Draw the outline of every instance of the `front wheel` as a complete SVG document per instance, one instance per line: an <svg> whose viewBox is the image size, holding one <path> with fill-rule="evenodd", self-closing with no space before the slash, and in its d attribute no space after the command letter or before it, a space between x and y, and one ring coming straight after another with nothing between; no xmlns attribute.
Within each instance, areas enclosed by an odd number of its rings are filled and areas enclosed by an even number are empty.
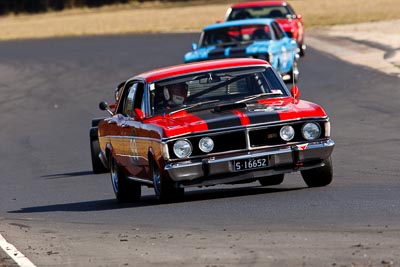
<svg viewBox="0 0 400 267"><path fill-rule="evenodd" d="M304 57L305 55L306 45L302 43L300 43L299 46L299 55L300 57Z"/></svg>
<svg viewBox="0 0 400 267"><path fill-rule="evenodd" d="M168 202L182 199L184 195L184 189L182 188L176 188L171 180L167 179L161 172L159 168L154 160L152 161L151 162L151 172L154 188L155 194L157 199L163 202Z"/></svg>
<svg viewBox="0 0 400 267"><path fill-rule="evenodd" d="M137 182L129 180L125 174L121 170L113 156L110 156L110 168L111 180L113 188L116 198L119 202L135 202L140 200L141 194L141 185Z"/></svg>
<svg viewBox="0 0 400 267"><path fill-rule="evenodd" d="M261 185L263 186L267 186L278 185L282 183L284 179L284 174L277 174L279 175L274 175L266 177L263 178L258 180Z"/></svg>
<svg viewBox="0 0 400 267"><path fill-rule="evenodd" d="M330 184L332 182L333 178L333 170L331 157L328 158L324 160L323 159L324 166L308 170L301 171L301 174L304 180L308 187L317 187L326 186Z"/></svg>

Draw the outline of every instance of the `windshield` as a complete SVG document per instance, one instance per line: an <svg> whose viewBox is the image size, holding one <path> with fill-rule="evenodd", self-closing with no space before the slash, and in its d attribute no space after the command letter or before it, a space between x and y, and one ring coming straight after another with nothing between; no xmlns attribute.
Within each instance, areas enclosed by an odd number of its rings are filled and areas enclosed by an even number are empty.
<svg viewBox="0 0 400 267"><path fill-rule="evenodd" d="M252 41L257 40L271 40L271 33L269 25L259 24L261 25L255 25L233 26L227 27L209 30L205 31L202 37L200 44L201 47L207 46L218 45L225 45L240 42Z"/></svg>
<svg viewBox="0 0 400 267"><path fill-rule="evenodd" d="M182 110L204 108L224 103L232 103L251 100L254 95L254 99L276 97L288 96L287 91L282 83L270 67L266 68L262 67L245 68L224 70L219 70L188 75L161 81L150 85L151 91L153 115L170 114Z"/></svg>
<svg viewBox="0 0 400 267"><path fill-rule="evenodd" d="M293 17L294 13L290 8L290 7L286 5L286 6L279 5L277 6L270 6L252 7L236 9L233 9L229 15L227 19L228 21L235 20L254 18L289 18Z"/></svg>

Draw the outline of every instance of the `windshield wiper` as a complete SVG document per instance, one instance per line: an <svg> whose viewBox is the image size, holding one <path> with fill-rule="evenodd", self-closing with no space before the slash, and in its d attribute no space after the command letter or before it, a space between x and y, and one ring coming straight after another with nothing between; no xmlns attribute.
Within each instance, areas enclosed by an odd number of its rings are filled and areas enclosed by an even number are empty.
<svg viewBox="0 0 400 267"><path fill-rule="evenodd" d="M177 110L173 111L167 114L170 115L175 114L175 113L186 110L199 106L211 103L221 101L217 99L214 100L211 100L207 101L199 102L191 105L185 106Z"/></svg>
<svg viewBox="0 0 400 267"><path fill-rule="evenodd" d="M244 99L236 101L235 103L240 103L250 101L258 98L261 97L269 95L282 95L282 93L280 92L271 92L269 93L262 93L255 95L249 96Z"/></svg>

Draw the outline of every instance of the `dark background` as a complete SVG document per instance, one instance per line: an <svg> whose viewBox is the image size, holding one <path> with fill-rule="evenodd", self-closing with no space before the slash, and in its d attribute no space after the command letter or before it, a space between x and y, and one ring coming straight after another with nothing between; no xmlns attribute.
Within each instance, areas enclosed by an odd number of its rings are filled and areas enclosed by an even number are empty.
<svg viewBox="0 0 400 267"><path fill-rule="evenodd" d="M38 13L45 12L51 10L60 11L64 9L70 8L83 7L99 7L105 5L125 3L132 2L155 2L152 0L140 0L136 1L128 0L0 0L0 15L11 13ZM161 0L161 2L183 2L181 3L190 2L187 0Z"/></svg>

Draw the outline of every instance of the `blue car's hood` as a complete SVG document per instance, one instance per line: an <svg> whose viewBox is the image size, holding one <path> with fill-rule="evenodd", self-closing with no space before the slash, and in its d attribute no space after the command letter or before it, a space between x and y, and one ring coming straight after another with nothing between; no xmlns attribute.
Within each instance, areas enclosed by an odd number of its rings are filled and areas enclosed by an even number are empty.
<svg viewBox="0 0 400 267"><path fill-rule="evenodd" d="M190 62L206 60L211 59L228 58L233 57L250 57L254 55L263 54L265 55L269 52L272 41L256 41L252 42L241 43L236 44L220 46L212 46L202 47L194 51L189 52L185 54L184 58L184 62Z"/></svg>

